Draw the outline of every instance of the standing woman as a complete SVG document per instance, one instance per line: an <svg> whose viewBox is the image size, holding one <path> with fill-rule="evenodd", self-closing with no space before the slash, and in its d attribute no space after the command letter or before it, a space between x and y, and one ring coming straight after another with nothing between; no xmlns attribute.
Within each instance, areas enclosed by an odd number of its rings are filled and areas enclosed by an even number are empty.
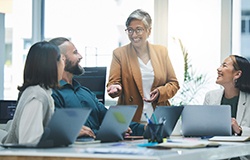
<svg viewBox="0 0 250 160"><path fill-rule="evenodd" d="M179 89L179 85L166 48L162 46L150 44L147 40L151 33L152 20L149 14L142 10L138 9L131 13L127 19L126 24L126 32L131 43L113 50L113 56L110 68L109 79L107 86L107 92L112 98L119 97L118 101L118 105L138 105L138 108L132 121L141 122L145 122L146 120L143 114L145 111L150 117L157 105L170 105L168 100L174 96Z"/></svg>
<svg viewBox="0 0 250 160"><path fill-rule="evenodd" d="M250 135L250 64L248 60L240 56L235 55L231 55L225 59L221 66L217 69L218 75L216 83L222 85L223 89L214 90L209 92L206 94L204 104L213 105L231 105L232 127L233 133L236 135Z"/></svg>
<svg viewBox="0 0 250 160"><path fill-rule="evenodd" d="M11 127L8 132L9 133L5 136L1 143L31 144L37 144L39 141L44 131L44 127L46 126L54 112L54 102L51 96L52 92L51 88L55 88L58 87L58 81L62 78L62 74L64 69L64 62L62 58L58 47L48 42L39 42L33 45L29 50L25 64L23 81L24 79L23 85L18 87L19 92L20 91L18 103L14 116Z"/></svg>

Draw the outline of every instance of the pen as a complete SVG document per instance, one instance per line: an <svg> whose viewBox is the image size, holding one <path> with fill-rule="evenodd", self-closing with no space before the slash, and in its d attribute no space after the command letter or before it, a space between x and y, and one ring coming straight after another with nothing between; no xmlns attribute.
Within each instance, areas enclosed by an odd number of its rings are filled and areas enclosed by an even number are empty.
<svg viewBox="0 0 250 160"><path fill-rule="evenodd" d="M201 136L201 139L209 139L213 137L214 136Z"/></svg>
<svg viewBox="0 0 250 160"><path fill-rule="evenodd" d="M147 113L145 111L144 114L147 120L148 124L152 124L152 122L147 115Z"/></svg>
<svg viewBox="0 0 250 160"><path fill-rule="evenodd" d="M173 143L182 143L179 141L174 141L170 139L167 139L166 142Z"/></svg>
<svg viewBox="0 0 250 160"><path fill-rule="evenodd" d="M157 124L157 122L158 124L157 119L154 113L153 112L152 116L154 120L155 124Z"/></svg>

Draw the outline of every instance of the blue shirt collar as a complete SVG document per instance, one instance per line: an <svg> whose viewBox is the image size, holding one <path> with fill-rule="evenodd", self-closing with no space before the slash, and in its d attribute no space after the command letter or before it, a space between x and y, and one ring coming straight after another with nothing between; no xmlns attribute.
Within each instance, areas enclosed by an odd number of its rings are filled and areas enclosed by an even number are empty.
<svg viewBox="0 0 250 160"><path fill-rule="evenodd" d="M81 84L77 81L74 79L72 79L72 85L71 85L64 80L60 80L59 84L60 84L61 87L65 87L69 85L73 87L73 88L77 88L81 87Z"/></svg>

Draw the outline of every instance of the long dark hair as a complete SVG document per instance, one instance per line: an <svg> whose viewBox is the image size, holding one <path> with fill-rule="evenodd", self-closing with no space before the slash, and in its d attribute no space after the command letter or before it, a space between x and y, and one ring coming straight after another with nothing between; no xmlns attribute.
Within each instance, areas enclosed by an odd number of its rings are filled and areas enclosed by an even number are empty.
<svg viewBox="0 0 250 160"><path fill-rule="evenodd" d="M47 89L50 88L54 88L58 87L58 77L57 62L60 61L60 57L61 57L59 49L57 46L45 41L41 41L43 42L38 42L31 46L26 59L24 70L23 81L23 85L17 87L21 94L26 88L30 86L39 85Z"/></svg>
<svg viewBox="0 0 250 160"><path fill-rule="evenodd" d="M233 65L235 70L240 70L242 71L241 75L237 80L235 83L235 87L238 88L240 89L238 90L245 92L250 93L250 65L249 61L245 58L237 55L230 55L235 58L235 61L233 61L234 64Z"/></svg>

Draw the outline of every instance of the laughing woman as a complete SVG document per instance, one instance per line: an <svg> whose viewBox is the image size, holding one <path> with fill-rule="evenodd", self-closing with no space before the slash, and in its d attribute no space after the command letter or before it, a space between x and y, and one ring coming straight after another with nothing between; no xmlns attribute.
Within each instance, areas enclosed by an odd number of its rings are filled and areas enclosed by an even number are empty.
<svg viewBox="0 0 250 160"><path fill-rule="evenodd" d="M107 92L112 98L119 97L118 101L118 105L138 105L138 108L132 121L141 122L146 122L146 119L143 113L147 113L150 118L156 106L170 106L169 99L173 97L179 89L179 85L166 47L149 43L147 39L151 35L152 20L149 14L142 10L138 9L131 13L127 19L126 24L126 30L130 43L124 46L118 48L113 51L113 57L110 68L109 77L109 81L107 85Z"/></svg>
<svg viewBox="0 0 250 160"><path fill-rule="evenodd" d="M221 85L224 89L215 90L211 91L206 94L204 104L213 105L231 105L232 126L233 134L236 135L250 135L250 64L248 60L243 57L235 55L231 55L225 59L221 66L217 69L218 75L216 83Z"/></svg>

